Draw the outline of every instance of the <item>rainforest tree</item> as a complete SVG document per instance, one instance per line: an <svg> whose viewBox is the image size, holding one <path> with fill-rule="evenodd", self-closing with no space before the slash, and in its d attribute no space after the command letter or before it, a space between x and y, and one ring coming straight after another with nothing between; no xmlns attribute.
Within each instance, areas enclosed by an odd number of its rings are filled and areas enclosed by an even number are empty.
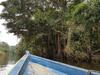
<svg viewBox="0 0 100 75"><path fill-rule="evenodd" d="M1 18L5 19L8 22L4 24L7 28L8 28L10 33L13 33L18 36L21 37L21 41L18 45L17 44L19 53L21 52L23 54L26 49L30 50L33 54L35 54L50 58L51 59L61 59L62 62L64 60L68 62L69 61L76 62L76 63L85 61L92 62L92 58L93 52L99 49L100 49L100 45L99 47L100 41L100 28L99 23L100 18L99 15L100 11L99 7L100 5L100 1L98 0L92 0L88 1L84 0L8 0L0 4L5 7L2 13L1 14Z"/></svg>

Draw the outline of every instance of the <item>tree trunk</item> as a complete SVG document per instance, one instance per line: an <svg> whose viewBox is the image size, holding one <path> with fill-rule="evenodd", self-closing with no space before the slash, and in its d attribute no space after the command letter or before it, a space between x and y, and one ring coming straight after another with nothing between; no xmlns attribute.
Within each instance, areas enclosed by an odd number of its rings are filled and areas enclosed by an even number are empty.
<svg viewBox="0 0 100 75"><path fill-rule="evenodd" d="M60 39L60 33L58 33L57 36L57 56L60 56L61 50Z"/></svg>
<svg viewBox="0 0 100 75"><path fill-rule="evenodd" d="M72 33L72 29L70 27L68 30L67 43L66 47L65 48L65 53L70 54L72 52L71 47L71 41Z"/></svg>
<svg viewBox="0 0 100 75"><path fill-rule="evenodd" d="M90 46L87 51L88 57L88 63L91 63L92 61L92 51Z"/></svg>
<svg viewBox="0 0 100 75"><path fill-rule="evenodd" d="M51 49L50 38L50 32L48 35L47 48L48 49L47 52L47 56L49 59L53 59L53 50Z"/></svg>

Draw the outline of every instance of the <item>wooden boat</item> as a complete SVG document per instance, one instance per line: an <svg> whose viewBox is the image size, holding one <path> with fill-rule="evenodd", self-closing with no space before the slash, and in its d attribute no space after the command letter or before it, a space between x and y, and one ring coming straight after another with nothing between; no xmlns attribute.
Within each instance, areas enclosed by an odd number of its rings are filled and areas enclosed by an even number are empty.
<svg viewBox="0 0 100 75"><path fill-rule="evenodd" d="M30 54L27 50L27 53L16 63L14 67L10 72L8 75L100 75L100 73L98 72L96 72L92 71L77 67L66 64L59 62L54 61L44 58Z"/></svg>

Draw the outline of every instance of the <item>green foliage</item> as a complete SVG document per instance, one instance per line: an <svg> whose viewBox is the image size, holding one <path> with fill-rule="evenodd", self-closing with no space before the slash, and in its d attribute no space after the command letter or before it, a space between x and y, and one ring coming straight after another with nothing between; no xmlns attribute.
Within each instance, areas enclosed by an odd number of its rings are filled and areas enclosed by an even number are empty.
<svg viewBox="0 0 100 75"><path fill-rule="evenodd" d="M0 51L7 52L8 52L9 48L9 45L4 42L0 42Z"/></svg>
<svg viewBox="0 0 100 75"><path fill-rule="evenodd" d="M9 30L9 32L13 33L18 36L22 39L18 45L18 53L22 56L25 52L26 49L30 50L33 54L35 54L47 57L52 59L61 58L62 60L70 60L71 61L74 56L77 58L77 52L79 52L81 56L82 54L82 59L79 58L79 60L84 60L87 61L87 60L91 61L92 56L92 52L100 48L99 43L100 45L100 28L99 24L100 20L100 1L98 0L91 0L86 2L86 0L84 3L84 0L75 0L71 1L63 0L8 0L0 4L4 6L4 9L2 13L1 14L1 18L5 19L7 22L8 23L4 24ZM78 60L74 58L73 60Z"/></svg>

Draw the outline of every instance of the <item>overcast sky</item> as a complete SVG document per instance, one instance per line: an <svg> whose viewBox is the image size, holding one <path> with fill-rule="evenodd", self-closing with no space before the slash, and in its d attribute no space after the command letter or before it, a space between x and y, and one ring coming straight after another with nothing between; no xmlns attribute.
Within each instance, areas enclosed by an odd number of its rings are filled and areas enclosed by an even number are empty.
<svg viewBox="0 0 100 75"><path fill-rule="evenodd" d="M2 41L7 43L11 46L15 45L19 42L19 38L18 40L17 36L13 35L13 32L12 34L10 33L6 33L8 32L5 26L2 25L5 21L1 19L0 20L0 43ZM4 7L0 6L0 14L2 12L3 8ZM5 0L0 0L0 4L2 1L7 1Z"/></svg>

